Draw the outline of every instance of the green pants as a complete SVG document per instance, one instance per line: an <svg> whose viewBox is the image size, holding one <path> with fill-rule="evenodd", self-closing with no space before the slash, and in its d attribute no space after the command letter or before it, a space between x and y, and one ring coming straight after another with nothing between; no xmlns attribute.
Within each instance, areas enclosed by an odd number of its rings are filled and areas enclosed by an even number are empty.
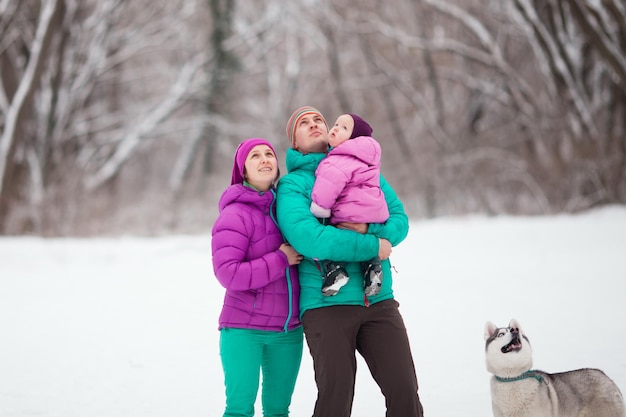
<svg viewBox="0 0 626 417"><path fill-rule="evenodd" d="M262 375L262 408L264 417L287 417L301 361L303 348L303 328L299 327L286 333L247 329L223 328L220 334L220 352L225 380L226 408L223 417L254 417L254 406L258 392L260 371Z"/></svg>

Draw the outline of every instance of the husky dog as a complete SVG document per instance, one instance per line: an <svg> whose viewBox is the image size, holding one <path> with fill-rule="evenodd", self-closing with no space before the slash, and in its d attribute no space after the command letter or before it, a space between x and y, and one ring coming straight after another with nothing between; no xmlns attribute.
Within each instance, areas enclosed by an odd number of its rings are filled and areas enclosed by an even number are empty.
<svg viewBox="0 0 626 417"><path fill-rule="evenodd" d="M529 341L518 322L512 319L508 327L500 328L490 322L485 324L486 358L487 370L492 373L491 386L492 409L494 417L626 417L626 408L621 394L615 383L600 370L587 368L566 372L552 374L537 370L532 370L532 351Z"/></svg>

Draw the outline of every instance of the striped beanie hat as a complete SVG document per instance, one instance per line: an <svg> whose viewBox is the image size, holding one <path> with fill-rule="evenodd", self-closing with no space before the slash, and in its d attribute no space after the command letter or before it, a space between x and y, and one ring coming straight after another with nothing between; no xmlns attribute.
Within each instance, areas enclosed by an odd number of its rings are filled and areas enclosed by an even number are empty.
<svg viewBox="0 0 626 417"><path fill-rule="evenodd" d="M328 125L326 121L320 111L310 106L303 106L294 111L289 119L287 123L286 130L287 136L292 148L294 147L295 143L295 133L297 126L298 121L305 115L313 114L317 114L321 117L325 124L328 130Z"/></svg>

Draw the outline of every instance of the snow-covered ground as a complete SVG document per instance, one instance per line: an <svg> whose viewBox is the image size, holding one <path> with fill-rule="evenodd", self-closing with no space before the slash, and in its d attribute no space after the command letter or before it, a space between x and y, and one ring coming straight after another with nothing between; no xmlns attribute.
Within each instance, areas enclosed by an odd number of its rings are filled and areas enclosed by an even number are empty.
<svg viewBox="0 0 626 417"><path fill-rule="evenodd" d="M5 417L202 417L223 415L223 380L218 351L217 318L224 292L211 273L210 235L156 238L78 239L0 238L0 416ZM518 318L534 346L535 368L553 372L585 367L602 368L626 393L626 207L611 207L580 215L527 218L494 218L472 217L413 222L408 238L391 254L396 269L395 290L411 340L425 413L432 417L490 416L489 376L484 365L483 327L487 319L504 326L512 318ZM353 415L363 417L385 415L383 398L360 359ZM293 417L311 416L316 393L310 357L306 347L291 410Z"/></svg>

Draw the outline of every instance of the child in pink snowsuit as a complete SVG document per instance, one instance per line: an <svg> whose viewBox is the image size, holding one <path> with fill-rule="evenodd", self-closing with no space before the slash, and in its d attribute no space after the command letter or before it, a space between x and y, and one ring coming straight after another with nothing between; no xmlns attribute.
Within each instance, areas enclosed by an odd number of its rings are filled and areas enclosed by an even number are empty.
<svg viewBox="0 0 626 417"><path fill-rule="evenodd" d="M318 218L330 219L330 225L344 222L353 223L385 223L390 216L385 199L380 187L381 146L371 135L373 131L369 124L356 114L341 114L329 132L329 144L331 148L326 158L321 161L316 171L316 180L312 190L311 212ZM326 260L322 261L324 277L322 292L329 296L335 295L343 285L347 283L349 278L342 263ZM376 295L380 290L382 279L380 258L361 263L364 277L364 291L367 296Z"/></svg>

